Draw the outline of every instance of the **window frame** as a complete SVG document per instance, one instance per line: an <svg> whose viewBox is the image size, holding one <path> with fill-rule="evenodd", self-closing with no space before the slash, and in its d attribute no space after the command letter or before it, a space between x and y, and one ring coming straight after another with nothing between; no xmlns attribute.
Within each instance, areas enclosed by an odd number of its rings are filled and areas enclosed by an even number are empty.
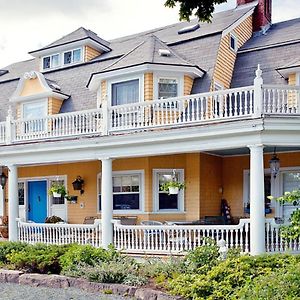
<svg viewBox="0 0 300 300"><path fill-rule="evenodd" d="M158 89L159 80L162 79L170 79L174 80L174 78L177 82L177 97L182 97L184 94L184 75L176 73L170 72L153 72L153 100L161 100L158 98L159 92L159 87Z"/></svg>
<svg viewBox="0 0 300 300"><path fill-rule="evenodd" d="M24 106L30 104L41 104L41 103L45 106L43 107L44 111L46 117L48 114L48 99L46 98L42 99L35 100L23 102L21 104L21 119L26 120L30 120L30 118L25 118L24 115ZM33 118L36 119L40 119L38 118Z"/></svg>
<svg viewBox="0 0 300 300"><path fill-rule="evenodd" d="M153 176L153 191L152 189L153 197L153 212L158 213L172 213L181 212L181 213L185 212L185 195L184 190L179 191L178 196L178 209L159 209L159 174L166 172L167 173L172 173L174 169L153 169L152 178ZM179 174L179 180L180 182L184 182L184 169L180 169L176 168L176 172L180 173Z"/></svg>
<svg viewBox="0 0 300 300"><path fill-rule="evenodd" d="M43 56L41 60L41 69L45 71L59 68L60 67L62 62L61 59L61 53L59 52L57 53L55 53L48 55ZM52 65L52 57L58 55L59 57L59 62L58 66L54 67ZM50 60L50 67L48 68L44 68L44 58L48 58L49 56Z"/></svg>
<svg viewBox="0 0 300 300"><path fill-rule="evenodd" d="M64 66L68 66L76 64L84 62L83 61L83 56L84 58L83 52L83 48L81 47L77 47L79 48L70 49L62 52L62 65ZM81 51L80 60L81 61L74 62L74 51L77 51L75 50L79 50ZM66 64L64 61L64 59L65 53L69 53L67 52L71 52L71 62Z"/></svg>
<svg viewBox="0 0 300 300"><path fill-rule="evenodd" d="M179 97L179 81L177 77L163 76L159 76L157 79L157 99L161 100L165 100L171 98L175 98ZM164 97L159 97L159 86L160 80L175 80L177 85L177 95L173 97L163 98Z"/></svg>
<svg viewBox="0 0 300 300"><path fill-rule="evenodd" d="M234 33L230 33L229 40L229 47L232 51L236 53L238 50L238 38ZM231 39L233 39L235 43L235 47L233 48L232 49L231 43Z"/></svg>
<svg viewBox="0 0 300 300"><path fill-rule="evenodd" d="M139 195L140 195L139 200L139 205L140 209L136 209L116 210L114 208L113 213L116 214L140 214L144 212L145 204L145 174L144 170L125 170L123 171L113 171L112 173L112 177L117 176L129 176L138 175L140 180ZM101 178L102 172L101 172L97 174L97 212L99 213L103 212L100 209L99 202L99 198L101 186L100 188L99 184L99 179ZM118 192L117 194L122 194ZM115 194L113 191L113 195Z"/></svg>

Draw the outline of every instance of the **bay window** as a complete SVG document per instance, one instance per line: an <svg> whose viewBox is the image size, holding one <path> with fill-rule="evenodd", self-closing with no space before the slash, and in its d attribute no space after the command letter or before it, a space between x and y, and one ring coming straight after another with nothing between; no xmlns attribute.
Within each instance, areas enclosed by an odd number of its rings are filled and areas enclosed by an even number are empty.
<svg viewBox="0 0 300 300"><path fill-rule="evenodd" d="M111 100L112 106L126 104L139 102L140 95L139 94L139 79L132 79L134 80L130 80L121 82L113 83L111 86Z"/></svg>
<svg viewBox="0 0 300 300"><path fill-rule="evenodd" d="M177 79L165 78L159 78L158 83L158 98L161 99L165 99L175 97L179 96L178 95L178 84Z"/></svg>

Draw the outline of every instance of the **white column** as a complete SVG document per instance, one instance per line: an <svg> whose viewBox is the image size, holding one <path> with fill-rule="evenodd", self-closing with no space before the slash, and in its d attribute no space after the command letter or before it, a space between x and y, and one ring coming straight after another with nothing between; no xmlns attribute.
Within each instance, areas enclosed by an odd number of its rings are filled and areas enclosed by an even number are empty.
<svg viewBox="0 0 300 300"><path fill-rule="evenodd" d="M252 255L257 255L261 254L265 252L265 219L264 186L264 174L263 151L263 145L253 145L249 146L250 150L250 251Z"/></svg>
<svg viewBox="0 0 300 300"><path fill-rule="evenodd" d="M9 220L9 240L12 241L17 241L18 239L18 228L16 219L18 218L19 214L18 193L18 175L17 166L15 165L12 165L8 166L9 171L8 172L8 206L9 214L8 212Z"/></svg>
<svg viewBox="0 0 300 300"><path fill-rule="evenodd" d="M260 65L258 65L258 67L256 71L256 76L254 80L254 112L253 117L258 118L260 118L263 113L263 97L262 84L263 86L262 70L260 69Z"/></svg>
<svg viewBox="0 0 300 300"><path fill-rule="evenodd" d="M4 216L5 214L5 192L4 187L3 189L0 185L0 216Z"/></svg>
<svg viewBox="0 0 300 300"><path fill-rule="evenodd" d="M102 165L102 170L101 177L102 175L101 186L101 209L102 231L102 247L107 248L109 244L113 243L113 227L112 223L113 213L113 201L112 178L112 159L101 159Z"/></svg>

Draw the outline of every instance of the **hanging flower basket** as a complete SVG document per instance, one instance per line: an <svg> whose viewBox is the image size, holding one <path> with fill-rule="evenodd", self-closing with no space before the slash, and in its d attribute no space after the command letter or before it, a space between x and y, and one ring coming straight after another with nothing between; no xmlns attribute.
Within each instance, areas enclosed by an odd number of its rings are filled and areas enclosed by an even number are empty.
<svg viewBox="0 0 300 300"><path fill-rule="evenodd" d="M175 194L174 195L179 193L179 188L177 187L169 187L169 194L173 194L171 195Z"/></svg>
<svg viewBox="0 0 300 300"><path fill-rule="evenodd" d="M164 183L160 188L161 191L169 192L167 193L170 195L178 194L181 189L182 191L185 187L185 183L183 183L175 181L171 181Z"/></svg>
<svg viewBox="0 0 300 300"><path fill-rule="evenodd" d="M61 195L62 194L55 192L53 192L53 197L57 197L58 198L59 197L60 199Z"/></svg>
<svg viewBox="0 0 300 300"><path fill-rule="evenodd" d="M58 198L63 197L67 194L65 186L61 184L53 184L51 188L49 190L49 194L53 196L53 197L57 197Z"/></svg>

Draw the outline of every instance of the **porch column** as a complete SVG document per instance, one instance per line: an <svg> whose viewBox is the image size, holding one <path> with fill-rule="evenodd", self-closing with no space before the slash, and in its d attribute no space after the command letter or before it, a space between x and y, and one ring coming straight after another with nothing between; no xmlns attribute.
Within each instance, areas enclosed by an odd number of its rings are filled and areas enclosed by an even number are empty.
<svg viewBox="0 0 300 300"><path fill-rule="evenodd" d="M102 165L102 172L101 177L102 175L101 186L101 207L102 213L101 217L102 223L102 247L107 248L109 244L113 243L113 228L112 224L113 212L113 202L112 179L112 159L108 158L106 159L101 159Z"/></svg>
<svg viewBox="0 0 300 300"><path fill-rule="evenodd" d="M265 215L264 192L264 174L263 151L263 145L249 145L250 151L250 249L251 255L257 255L261 254L265 252Z"/></svg>
<svg viewBox="0 0 300 300"><path fill-rule="evenodd" d="M0 216L4 216L5 214L5 189L0 186Z"/></svg>
<svg viewBox="0 0 300 300"><path fill-rule="evenodd" d="M18 175L17 166L15 165L12 165L8 166L8 200L9 198L8 206L9 214L8 212L9 220L9 240L12 241L17 241L18 239L18 228L16 219L17 219L19 215L18 194Z"/></svg>

